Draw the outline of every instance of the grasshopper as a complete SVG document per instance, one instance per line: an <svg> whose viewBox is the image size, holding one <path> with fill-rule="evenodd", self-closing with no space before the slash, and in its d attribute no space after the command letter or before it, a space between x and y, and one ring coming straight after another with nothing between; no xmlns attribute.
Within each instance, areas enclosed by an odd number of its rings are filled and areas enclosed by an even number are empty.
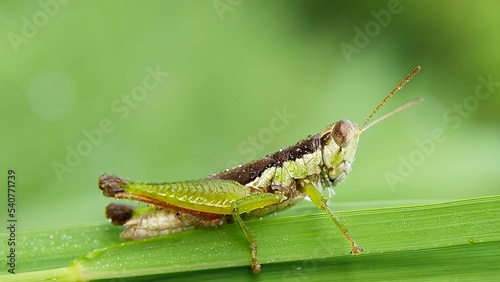
<svg viewBox="0 0 500 282"><path fill-rule="evenodd" d="M168 234L201 227L210 227L235 222L239 225L250 245L251 261L251 269L256 274L262 270L257 258L257 244L255 238L245 224L244 219L264 216L295 205L307 196L316 206L327 214L340 230L352 248L351 254L358 255L363 251L353 238L343 223L328 207L328 200L321 193L321 188L328 188L330 192L332 188L342 182L351 171L360 135L370 127L395 114L422 101L420 97L407 103L369 124L368 123L375 113L421 69L417 67L400 82L379 104L370 114L361 127L347 120L341 120L326 127L318 134L310 136L294 145L258 160L226 170L203 179L178 182L152 183L128 181L119 177L107 174L100 176L98 185L105 196L139 201L153 205L145 208L135 208L127 205L109 204L106 209L106 216L115 224L127 227L120 237L129 240L133 240Z"/></svg>

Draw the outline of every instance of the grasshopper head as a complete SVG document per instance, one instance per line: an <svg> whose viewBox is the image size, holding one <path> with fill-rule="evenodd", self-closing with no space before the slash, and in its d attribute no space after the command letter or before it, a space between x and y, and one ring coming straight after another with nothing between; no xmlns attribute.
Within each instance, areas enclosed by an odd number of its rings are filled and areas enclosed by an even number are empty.
<svg viewBox="0 0 500 282"><path fill-rule="evenodd" d="M370 114L361 127L347 120L341 120L325 128L320 134L322 149L322 155L324 167L322 178L322 182L328 186L332 187L343 181L352 170L351 166L354 160L356 150L361 133L376 124L399 112L404 110L421 102L421 98L414 99L399 107L378 119L368 124L373 115L397 92L421 69L418 65L414 70L401 81L378 105ZM330 194L333 194L333 190L330 188Z"/></svg>
<svg viewBox="0 0 500 282"><path fill-rule="evenodd" d="M355 154L359 138L361 131L358 125L347 120L341 120L325 128L321 133L321 141L323 150L322 155L323 159L323 163L326 169L326 176L333 186L334 186L343 181L347 175L352 171L351 167Z"/></svg>

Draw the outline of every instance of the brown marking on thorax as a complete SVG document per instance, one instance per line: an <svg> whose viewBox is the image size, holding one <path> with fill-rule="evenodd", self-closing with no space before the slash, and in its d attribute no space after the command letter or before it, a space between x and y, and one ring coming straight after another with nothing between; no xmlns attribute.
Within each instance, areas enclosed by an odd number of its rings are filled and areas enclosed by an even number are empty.
<svg viewBox="0 0 500 282"><path fill-rule="evenodd" d="M209 176L208 179L213 179L232 180L244 185L245 185L261 175L266 169L274 166L277 167L281 167L284 162L301 158L303 155L315 152L319 148L321 143L319 135L313 135L287 148L262 158L240 166Z"/></svg>

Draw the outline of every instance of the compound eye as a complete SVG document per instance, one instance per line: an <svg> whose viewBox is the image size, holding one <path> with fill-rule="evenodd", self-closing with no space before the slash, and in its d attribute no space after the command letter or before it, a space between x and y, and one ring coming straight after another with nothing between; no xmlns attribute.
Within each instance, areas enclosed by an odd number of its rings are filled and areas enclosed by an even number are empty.
<svg viewBox="0 0 500 282"><path fill-rule="evenodd" d="M333 128L332 133L333 138L336 144L343 148L347 147L349 143L350 143L354 136L356 129L354 124L347 120L341 120L337 122Z"/></svg>

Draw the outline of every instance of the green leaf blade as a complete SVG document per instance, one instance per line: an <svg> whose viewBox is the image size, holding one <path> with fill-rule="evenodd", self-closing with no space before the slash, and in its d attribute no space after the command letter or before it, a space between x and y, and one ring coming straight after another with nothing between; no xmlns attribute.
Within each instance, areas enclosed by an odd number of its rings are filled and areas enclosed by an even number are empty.
<svg viewBox="0 0 500 282"><path fill-rule="evenodd" d="M236 277L241 280L330 279L335 276L359 279L381 280L402 279L450 280L475 278L488 280L500 273L500 196L495 196L435 204L344 212L339 214L365 252L359 256L349 256L350 247L330 220L322 213L248 221L247 225L256 237L259 249L258 257L263 265L263 272L256 277L249 270L249 245L236 224L183 232L164 237L132 242L121 242L118 238L119 228L111 227L105 230L106 224L98 225L100 232L86 234L86 240L99 240L98 250L92 251L94 246L87 243L88 253L79 257L66 271L67 279L89 280L133 277L149 281L148 279L191 280L207 277L232 280ZM39 250L25 245L27 252L31 251L31 259L44 254ZM49 261L44 269L62 267L61 262ZM71 249L65 256L75 255L78 249ZM75 234L89 226L76 226ZM36 238L36 233L25 233L26 237ZM85 240L74 235L74 241ZM26 274L15 274L16 280ZM36 271L25 275L36 275Z"/></svg>

